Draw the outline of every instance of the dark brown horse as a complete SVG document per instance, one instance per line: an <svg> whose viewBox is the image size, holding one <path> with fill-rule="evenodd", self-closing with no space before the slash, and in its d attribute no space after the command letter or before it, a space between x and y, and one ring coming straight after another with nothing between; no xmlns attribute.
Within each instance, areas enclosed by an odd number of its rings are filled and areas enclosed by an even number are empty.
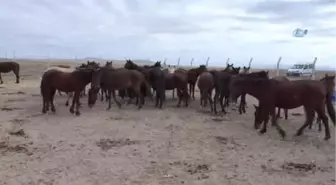
<svg viewBox="0 0 336 185"><path fill-rule="evenodd" d="M246 93L243 93L241 96L239 108L239 114L246 113L246 105L247 107L246 102ZM250 67L247 67L243 66L243 72L242 70L241 74L246 74L250 73Z"/></svg>
<svg viewBox="0 0 336 185"><path fill-rule="evenodd" d="M20 64L16 63L18 62L10 61L6 61L4 62L0 62L0 84L3 84L3 79L2 81L1 73L7 73L11 71L15 74L16 78L16 83L20 83L20 74L19 76L20 70Z"/></svg>
<svg viewBox="0 0 336 185"><path fill-rule="evenodd" d="M279 83L283 82L284 83L289 83L290 81L289 79L284 76L277 76L270 78L273 79L279 82ZM283 109L285 116L286 121L288 118L288 109ZM282 117L280 115L280 108L278 108L277 117L278 118Z"/></svg>
<svg viewBox="0 0 336 185"><path fill-rule="evenodd" d="M272 117L272 122L281 136L284 138L286 134L284 130L278 125L275 112L276 107L287 109L292 109L303 106L306 114L306 120L303 126L299 128L296 134L297 136L302 135L304 129L311 124L314 118L315 112L317 112L318 116L324 124L325 130L325 140L330 139L330 131L328 123L328 118L325 112L325 104L329 115L333 123L335 124L335 111L331 101L331 97L335 85L334 76L326 79L324 82L312 80L299 80L288 83L280 83L276 80L263 77L255 77L249 78L242 76L232 81L230 85L231 93L231 98L234 99L244 91L259 100L261 119L264 122L263 127L260 131L263 135L267 130L267 125L270 113ZM254 128L258 129L261 123L256 123Z"/></svg>
<svg viewBox="0 0 336 185"><path fill-rule="evenodd" d="M105 100L108 101L108 96L106 88L105 89L104 84L101 83L100 85L101 89L100 88L101 92L101 101L103 101L104 97L105 94ZM112 61L108 62L110 61L106 61L104 68L113 69L112 63L113 63Z"/></svg>
<svg viewBox="0 0 336 185"><path fill-rule="evenodd" d="M52 65L53 67L57 66L55 67L67 68L71 68L71 66L67 65Z"/></svg>
<svg viewBox="0 0 336 185"><path fill-rule="evenodd" d="M213 99L214 99L214 113L217 114L217 100L218 102L219 100L222 111L223 112L226 114L225 107L227 107L229 104L229 96L230 92L229 85L231 78L239 73L240 67L238 68L234 68L232 64L230 66L228 63L228 67L226 69L219 71L215 70L211 70L210 73L212 74L214 82L215 95ZM224 103L224 99L225 97L225 101Z"/></svg>
<svg viewBox="0 0 336 185"><path fill-rule="evenodd" d="M176 92L177 90L178 102L177 107L179 107L183 99L186 107L188 106L188 102L190 98L190 96L188 93L188 71L184 69L180 68L179 68L174 71L174 75L173 79L175 84Z"/></svg>
<svg viewBox="0 0 336 185"><path fill-rule="evenodd" d="M194 100L195 98L195 94L194 96L195 90L195 85L197 81L198 76L203 72L208 70L207 69L205 65L201 65L197 68L195 68L188 70L188 77L189 91L190 97L191 95Z"/></svg>
<svg viewBox="0 0 336 185"><path fill-rule="evenodd" d="M119 108L121 108L120 102L116 100L115 90L127 89L132 88L135 93L136 93L140 100L138 104L138 109L142 108L143 102L144 104L144 99L143 95L141 91L141 84L145 84L148 92L150 95L150 86L145 79L144 75L140 72L136 70L130 70L123 68L115 69L101 68L95 73L92 78L93 78L89 92L88 103L89 107L91 107L95 104L100 87L100 84L103 83L108 92L109 102L108 109L112 108L111 107L111 95ZM131 98L128 100L131 101Z"/></svg>
<svg viewBox="0 0 336 185"><path fill-rule="evenodd" d="M87 84L91 82L92 78L92 74L94 69L84 68L78 68L75 70L63 68L56 67L52 67L43 73L40 87L41 89L41 94L43 98L43 104L42 113L46 113L49 109L49 106L51 106L51 111L56 112L54 104L54 97L56 90L60 90L64 92L74 92L72 104L69 111L73 114L80 115L79 109L80 105L79 103L80 93L84 89ZM76 103L76 111L73 110Z"/></svg>
<svg viewBox="0 0 336 185"><path fill-rule="evenodd" d="M140 72L144 75L147 82L148 84L149 82L150 69L156 67L160 67L161 65L161 63L160 62L156 62L153 66L145 66L147 67L140 66L134 63L132 60L128 59L127 59L125 64L124 67L126 69L132 70L136 70ZM128 89L119 90L119 94L126 94L131 98L135 97L139 97L136 95L138 94L134 92L132 88ZM141 87L142 94L145 96L152 96L152 93L150 94L147 93L147 89L146 84L142 84ZM140 103L139 102L139 99L137 98L136 100L136 104Z"/></svg>
<svg viewBox="0 0 336 185"><path fill-rule="evenodd" d="M208 100L210 103L211 113L213 110L212 92L212 91L214 87L214 82L212 74L209 72L203 72L199 77L197 85L200 91L200 104L202 107L206 107L207 103Z"/></svg>

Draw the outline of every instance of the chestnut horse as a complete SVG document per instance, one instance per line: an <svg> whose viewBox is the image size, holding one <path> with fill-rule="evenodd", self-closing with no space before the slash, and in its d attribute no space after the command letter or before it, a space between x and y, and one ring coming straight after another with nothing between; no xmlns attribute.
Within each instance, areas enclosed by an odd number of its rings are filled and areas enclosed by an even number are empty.
<svg viewBox="0 0 336 185"><path fill-rule="evenodd" d="M231 98L235 99L243 92L247 93L259 100L261 119L264 122L263 127L260 131L261 135L267 131L267 125L270 113L272 117L272 123L276 128L280 135L284 138L286 135L285 131L278 125L275 112L275 108L293 109L302 106L304 107L306 118L304 125L299 128L296 133L297 136L301 136L305 128L311 124L314 118L315 112L317 112L318 116L323 122L325 129L325 140L330 139L330 131L328 123L328 118L325 112L325 105L326 105L328 113L335 126L335 111L332 102L331 97L335 85L334 76L330 77L326 76L325 81L307 80L299 80L288 83L280 83L274 79L270 79L267 77L252 77L240 76L231 81L230 87L231 91ZM255 128L259 129L261 122L255 124Z"/></svg>
<svg viewBox="0 0 336 185"><path fill-rule="evenodd" d="M148 92L151 96L150 85L146 81L144 75L140 72L136 70L129 70L124 68L114 69L104 68L100 68L92 75L92 79L91 88L89 89L88 104L91 108L95 103L97 99L97 95L100 89L100 85L103 84L108 92L109 104L107 109L111 109L111 95L119 108L121 108L120 102L116 100L115 90L127 89L131 88L137 95L140 100L138 104L138 109L142 108L143 102L144 104L144 99L143 95L141 91L141 84L145 84ZM130 97L129 101L133 100Z"/></svg>
<svg viewBox="0 0 336 185"><path fill-rule="evenodd" d="M210 103L210 108L212 113L213 109L212 92L212 91L214 87L214 80L212 74L209 72L203 72L199 77L197 85L200 91L200 103L201 107L206 107L208 100Z"/></svg>
<svg viewBox="0 0 336 185"><path fill-rule="evenodd" d="M203 72L208 70L207 69L205 65L201 65L197 68L193 68L189 70L188 70L187 74L188 74L189 93L192 98L195 99L195 94L194 96L195 90L195 85L197 81L198 76Z"/></svg>
<svg viewBox="0 0 336 185"><path fill-rule="evenodd" d="M20 64L16 63L18 62L11 61L8 61L4 62L0 62L0 84L3 84L3 79L2 81L1 73L7 73L11 71L15 74L16 78L16 83L20 83L20 74L19 76L20 70Z"/></svg>
<svg viewBox="0 0 336 185"><path fill-rule="evenodd" d="M43 73L40 87L41 89L41 93L43 100L43 104L42 113L46 113L49 109L49 106L51 106L51 111L56 112L54 104L54 96L57 90L65 92L74 92L73 100L70 109L71 114L75 113L77 116L80 115L79 108L80 104L79 103L80 93L91 80L93 71L93 69L85 68L77 68L76 70L64 68L56 67L51 67ZM73 110L76 103L76 111Z"/></svg>
<svg viewBox="0 0 336 185"><path fill-rule="evenodd" d="M284 76L277 76L270 78L273 79L279 82L279 83L283 82L285 83L289 83L290 81L289 79ZM288 109L283 109L285 116L286 121L288 118ZM278 108L277 117L278 118L280 118L280 108Z"/></svg>

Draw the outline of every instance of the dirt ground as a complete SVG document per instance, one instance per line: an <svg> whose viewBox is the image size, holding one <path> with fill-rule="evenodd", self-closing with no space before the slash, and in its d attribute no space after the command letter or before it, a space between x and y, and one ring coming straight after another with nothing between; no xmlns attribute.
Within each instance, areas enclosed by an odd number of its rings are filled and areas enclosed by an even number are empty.
<svg viewBox="0 0 336 185"><path fill-rule="evenodd" d="M98 101L96 105L91 109L87 107L87 96L81 99L83 106L81 110L82 115L78 117L70 114L69 108L65 106L66 96L55 96L57 113L42 115L39 88L41 73L47 67L46 63L23 62L21 66L21 84L15 84L15 78L12 73L2 74L4 82L0 87L0 185L6 185L61 185L126 185L133 184L140 185L177 184L198 185L202 184L213 185L295 185L327 185L335 184L335 127L330 123L332 138L328 141L323 140L324 132L319 133L315 124L312 130L307 129L301 137L294 137L295 132L303 124L304 118L302 108L290 110L289 120L283 120L279 121L287 133L287 138L283 141L274 128L270 126L266 134L260 135L253 128L253 104L257 101L249 96L247 114L241 115L231 110L227 116L214 116L206 109L199 109L199 99L193 100L189 108L175 108L176 100L171 100L171 92L167 92L168 100L162 110L155 109L153 102L148 101L142 110L137 110L135 105L126 105L120 110L113 105L111 111L106 111L107 103ZM301 113L301 116L295 116L290 113ZM320 76L325 73L319 72Z"/></svg>

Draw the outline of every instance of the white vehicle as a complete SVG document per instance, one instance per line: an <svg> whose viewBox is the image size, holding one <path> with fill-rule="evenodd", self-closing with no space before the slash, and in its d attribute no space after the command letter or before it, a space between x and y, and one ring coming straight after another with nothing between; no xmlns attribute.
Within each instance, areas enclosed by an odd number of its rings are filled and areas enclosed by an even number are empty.
<svg viewBox="0 0 336 185"><path fill-rule="evenodd" d="M314 65L312 64L295 64L290 68L288 69L286 74L288 75L286 76L312 76L313 72Z"/></svg>

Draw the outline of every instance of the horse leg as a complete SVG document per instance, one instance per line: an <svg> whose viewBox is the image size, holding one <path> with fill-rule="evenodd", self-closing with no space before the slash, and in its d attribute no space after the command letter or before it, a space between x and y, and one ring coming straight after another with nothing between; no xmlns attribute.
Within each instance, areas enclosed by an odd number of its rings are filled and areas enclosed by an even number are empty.
<svg viewBox="0 0 336 185"><path fill-rule="evenodd" d="M286 121L287 119L288 121L288 109L283 109L284 111Z"/></svg>
<svg viewBox="0 0 336 185"><path fill-rule="evenodd" d="M193 83L192 88L192 95L194 101L195 99L195 83Z"/></svg>
<svg viewBox="0 0 336 185"><path fill-rule="evenodd" d="M318 119L322 120L323 123L325 128L325 136L324 140L329 140L331 136L330 135L330 130L328 122L328 118L325 111L325 107L324 104L320 106L316 111L318 115ZM322 131L320 130L321 128L320 129L321 122L319 125L319 131Z"/></svg>
<svg viewBox="0 0 336 185"><path fill-rule="evenodd" d="M284 139L286 135L285 131L281 128L277 122L277 118L275 113L276 107L272 107L270 112L272 117L272 126L273 124L276 128L281 137Z"/></svg>
<svg viewBox="0 0 336 185"><path fill-rule="evenodd" d="M117 104L118 108L122 108L121 107L120 101L119 103L116 98L115 90L112 90L112 96L115 103ZM109 102L109 106L110 108L110 104Z"/></svg>
<svg viewBox="0 0 336 185"><path fill-rule="evenodd" d="M162 109L163 104L166 98L165 91L164 87L161 87L163 88L158 91L160 92L156 91L157 94L160 94L160 103L159 108Z"/></svg>
<svg viewBox="0 0 336 185"><path fill-rule="evenodd" d="M213 103L211 95L211 91L207 93L206 96L210 104L210 107L212 113L213 111Z"/></svg>
<svg viewBox="0 0 336 185"><path fill-rule="evenodd" d="M141 82L138 86L133 89L134 91L137 95L137 101L138 109L141 109L144 102L144 97L141 91Z"/></svg>
<svg viewBox="0 0 336 185"><path fill-rule="evenodd" d="M278 106L278 108L277 111L278 109L277 114L277 118L280 118L280 108Z"/></svg>
<svg viewBox="0 0 336 185"><path fill-rule="evenodd" d="M220 105L223 113L226 114L227 112L225 110L226 103L225 104L223 100L224 100L224 95L225 94L221 93L219 99ZM225 98L225 102L226 102L227 99L228 98Z"/></svg>
<svg viewBox="0 0 336 185"><path fill-rule="evenodd" d="M56 111L54 103L54 97L56 93L56 89L52 89L50 93L49 99L51 107L51 110L54 114Z"/></svg>
<svg viewBox="0 0 336 185"><path fill-rule="evenodd" d="M246 106L247 108L246 103L246 95L245 93L242 97L243 102L242 100L243 103L242 108L243 113L246 113Z"/></svg>
<svg viewBox="0 0 336 185"><path fill-rule="evenodd" d="M108 90L108 106L107 110L110 110L111 108L111 92L112 91Z"/></svg>
<svg viewBox="0 0 336 185"><path fill-rule="evenodd" d="M204 102L203 104L204 99L204 95L202 94L204 94L204 90L202 90L204 89L200 90L200 107L204 107Z"/></svg>
<svg viewBox="0 0 336 185"><path fill-rule="evenodd" d="M160 99L159 93L158 92L154 90L156 92L155 95L155 107L158 107L159 103L159 101L160 101L160 105L161 103L161 101L158 99Z"/></svg>
<svg viewBox="0 0 336 185"><path fill-rule="evenodd" d="M47 111L47 107L46 109L48 99L47 95L48 96L46 92L43 92L42 97L43 102L42 105L42 112L44 115Z"/></svg>
<svg viewBox="0 0 336 185"><path fill-rule="evenodd" d="M15 73L16 78L16 82L17 84L20 83L20 79L19 70L13 70L14 75Z"/></svg>
<svg viewBox="0 0 336 185"><path fill-rule="evenodd" d="M213 106L214 110L214 113L217 114L218 113L217 110L217 103L218 97L219 95L217 89L215 92L214 99L213 97L214 101L214 108Z"/></svg>
<svg viewBox="0 0 336 185"><path fill-rule="evenodd" d="M79 97L80 93L81 92L77 93L77 91L75 91L75 92L72 99L72 105L71 105L69 110L71 114L74 114L75 113L74 108L76 101L76 96L78 95Z"/></svg>
<svg viewBox="0 0 336 185"><path fill-rule="evenodd" d="M172 92L172 99L175 99L175 89L173 89Z"/></svg>
<svg viewBox="0 0 336 185"><path fill-rule="evenodd" d="M314 117L315 112L313 108L306 106L304 106L305 111L306 115L306 119L303 125L297 130L296 135L297 136L303 135L302 134L304 129L307 127L311 124L312 124Z"/></svg>
<svg viewBox="0 0 336 185"><path fill-rule="evenodd" d="M76 116L79 116L81 114L79 110L80 104L80 91L76 92L78 91L75 91L74 99L76 100L76 111L75 112ZM77 97L76 95L77 92Z"/></svg>
<svg viewBox="0 0 336 185"><path fill-rule="evenodd" d="M104 88L102 88L100 89L101 93L101 99L99 100L103 101L104 99Z"/></svg>
<svg viewBox="0 0 336 185"><path fill-rule="evenodd" d="M189 96L187 88L185 88L182 92L182 96L184 100L185 103L185 107L188 107Z"/></svg>
<svg viewBox="0 0 336 185"><path fill-rule="evenodd" d="M178 106L179 108L182 100L182 94L180 89L178 88L176 89L178 100L177 108Z"/></svg>
<svg viewBox="0 0 336 185"><path fill-rule="evenodd" d="M189 89L189 94L192 95L192 83L188 83L189 87L189 88L188 91ZM187 88L188 88L188 87L187 86Z"/></svg>
<svg viewBox="0 0 336 185"><path fill-rule="evenodd" d="M2 77L0 72L0 84L4 84L3 83Z"/></svg>

